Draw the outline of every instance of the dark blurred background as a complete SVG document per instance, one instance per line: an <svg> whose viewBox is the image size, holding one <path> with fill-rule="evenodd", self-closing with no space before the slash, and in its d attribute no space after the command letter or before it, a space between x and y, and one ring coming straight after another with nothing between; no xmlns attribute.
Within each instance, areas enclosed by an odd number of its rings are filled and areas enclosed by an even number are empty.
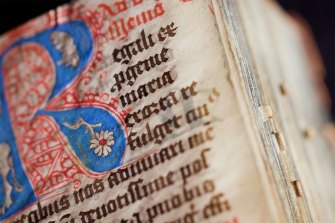
<svg viewBox="0 0 335 223"><path fill-rule="evenodd" d="M321 54L326 70L326 84L328 87L333 102L335 102L335 0L277 0L288 12L298 14L306 20L312 30ZM1 34L21 24L28 20L69 1L70 0L0 0L0 34ZM333 119L335 116L335 103L333 103L332 109Z"/></svg>

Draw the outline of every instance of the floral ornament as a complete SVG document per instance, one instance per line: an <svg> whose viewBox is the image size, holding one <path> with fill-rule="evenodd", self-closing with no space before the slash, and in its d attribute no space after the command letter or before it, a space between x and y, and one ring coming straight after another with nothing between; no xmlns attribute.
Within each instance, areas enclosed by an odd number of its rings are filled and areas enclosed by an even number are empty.
<svg viewBox="0 0 335 223"><path fill-rule="evenodd" d="M100 157L105 157L111 153L114 142L113 132L111 132L107 130L101 130L99 134L99 132L95 132L95 134L93 134L90 140L90 148L93 149L95 154Z"/></svg>
<svg viewBox="0 0 335 223"><path fill-rule="evenodd" d="M77 129L84 125L91 134L90 143L90 148L93 149L95 154L100 157L104 157L108 156L111 152L114 144L114 139L113 132L111 131L106 130L102 130L99 132L94 132L94 128L97 127L101 127L101 123L93 124L88 123L81 118L79 118L79 119L72 124L71 124L64 122L63 124L67 127L71 129Z"/></svg>

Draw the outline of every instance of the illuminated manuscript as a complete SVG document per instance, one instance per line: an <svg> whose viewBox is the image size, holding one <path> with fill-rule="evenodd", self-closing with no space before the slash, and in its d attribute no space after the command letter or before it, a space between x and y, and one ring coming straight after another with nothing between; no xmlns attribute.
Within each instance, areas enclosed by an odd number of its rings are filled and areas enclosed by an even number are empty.
<svg viewBox="0 0 335 223"><path fill-rule="evenodd" d="M303 75L305 61L298 31L291 20L272 3L260 0L247 1L164 0L114 0L80 0L57 8L1 36L0 43L0 221L20 223L54 222L83 223L103 222L138 223L166 222L171 223L218 222L224 223L295 222L330 222L334 217L330 210L334 202L326 196L328 187L310 184L316 175L309 175L306 162L316 154L299 155L299 151L307 146L298 132L299 124L290 122L304 106L295 90L288 99L296 105L291 108L275 90L277 85L283 88L295 83L290 78L291 72L310 83ZM324 165L332 172L331 150L323 136L318 134L314 145L322 147L329 160ZM316 111L310 116L301 116L301 120L315 117L311 123L316 128L328 120L316 119L321 113L315 100L309 105ZM272 48L289 49L292 43L297 44L291 60L285 60L284 52L268 50ZM291 34L277 40L271 38L283 30L289 30ZM301 84L300 89L308 89L313 98L316 92L307 84ZM316 172L321 165L315 160L311 165ZM335 180L330 177L324 185L331 185ZM328 207L320 211L317 201ZM272 31L266 21L276 24Z"/></svg>

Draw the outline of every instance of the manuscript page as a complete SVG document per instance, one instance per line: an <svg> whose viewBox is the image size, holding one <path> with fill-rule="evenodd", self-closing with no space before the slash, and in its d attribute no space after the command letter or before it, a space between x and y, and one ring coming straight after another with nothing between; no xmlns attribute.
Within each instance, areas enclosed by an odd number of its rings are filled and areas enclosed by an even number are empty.
<svg viewBox="0 0 335 223"><path fill-rule="evenodd" d="M223 45L217 25L217 7L205 1L92 1L86 0L58 8L0 37L1 107L0 119L1 129L0 140L1 150L10 150L11 157L6 160L7 167L1 173L4 191L11 191L13 195L2 202L0 220L7 222L205 222L286 222L286 217L271 183L272 176L267 170L267 163L259 148L263 147L244 94L244 86L236 80L239 75L227 46Z"/></svg>

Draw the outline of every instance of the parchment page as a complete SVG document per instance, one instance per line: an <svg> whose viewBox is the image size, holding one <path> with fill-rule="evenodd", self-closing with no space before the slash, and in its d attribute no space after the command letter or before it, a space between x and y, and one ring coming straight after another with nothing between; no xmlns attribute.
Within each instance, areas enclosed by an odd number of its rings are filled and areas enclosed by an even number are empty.
<svg viewBox="0 0 335 223"><path fill-rule="evenodd" d="M247 113L243 116L235 89L230 79L230 73L220 37L217 28L212 6L205 1L79 1L70 6L65 6L52 11L5 35L0 39L1 93L0 133L1 152L7 151L11 154L4 163L11 168L1 169L1 187L7 196L2 201L0 220L7 222L134 222L222 222L226 223L249 222L272 222L269 210L272 204L266 197L260 172L262 165L257 160L252 151L255 144L244 120L250 118Z"/></svg>
<svg viewBox="0 0 335 223"><path fill-rule="evenodd" d="M290 17L285 17L281 20L279 14L283 12L277 10L273 10L274 12L268 16L276 27L273 31L273 36L277 37L279 33L286 29L292 31L285 31L286 35L283 35L282 40L274 38L278 45L277 49L282 69L281 83L287 88L287 94L282 98L287 102L281 106L284 111L288 114L284 119L285 123L295 127L297 141L293 151L293 158L296 163L296 167L304 171L301 177L305 181L303 186L306 192L306 197L310 198L314 197L314 204L310 202L311 209L318 217L313 220L317 222L333 222L335 217L333 211L335 205L335 201L332 189L335 181L334 174L334 170L335 160L334 151L324 134L325 127L330 121L330 116L322 100L326 100L326 95L322 95L322 89L323 79L317 77L318 73L314 73L312 62L317 63L317 61L311 61L313 51L308 51L305 39L312 33L302 33L302 27ZM289 57L283 56L290 51L295 52ZM297 144L302 144L302 149L299 150ZM279 80L271 80L275 83ZM276 8L270 4L269 7ZM291 132L290 136L295 135Z"/></svg>
<svg viewBox="0 0 335 223"><path fill-rule="evenodd" d="M292 183L287 189L293 190L293 203L287 206L287 210L298 215L294 222L333 222L333 214L334 198L330 192L334 181L334 154L322 131L329 120L328 114L319 99L326 99L325 95L320 95L320 86L323 80L316 80L313 73L313 65L318 61L309 61L309 57L315 59L314 51L306 51L307 45L303 38L308 38L312 34L299 32L300 28L289 14L280 9L276 3L271 1L254 0L252 1L236 1L240 12L248 46L254 63L257 79L263 92L263 99L273 114L272 123L274 132L282 132L285 145L285 150L275 150L274 154L287 162L286 179ZM295 179L300 182L299 190L294 186Z"/></svg>

